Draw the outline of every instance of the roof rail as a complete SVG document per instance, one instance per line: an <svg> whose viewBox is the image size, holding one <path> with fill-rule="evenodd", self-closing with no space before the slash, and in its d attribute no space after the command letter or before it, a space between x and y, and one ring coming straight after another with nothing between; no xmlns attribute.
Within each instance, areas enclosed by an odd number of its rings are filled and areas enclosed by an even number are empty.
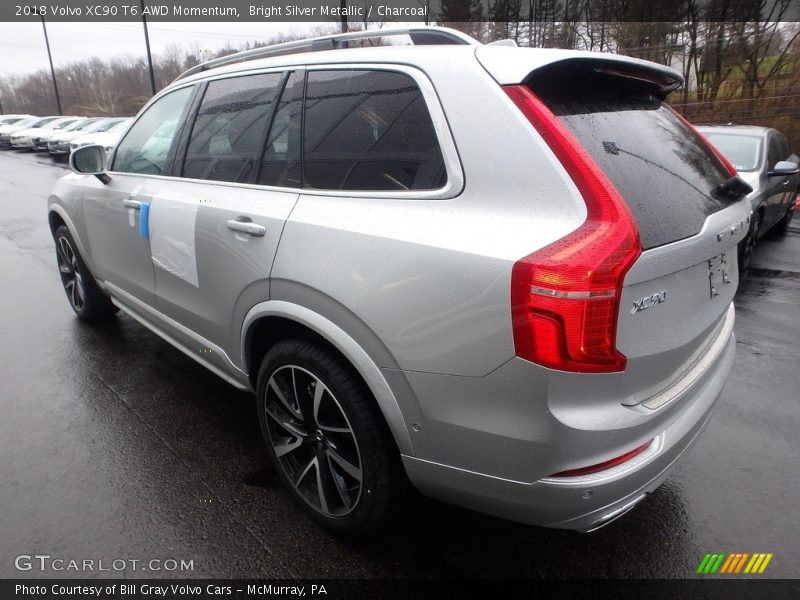
<svg viewBox="0 0 800 600"><path fill-rule="evenodd" d="M175 81L217 67L272 56L292 54L302 51L317 51L346 48L349 41L405 35L409 35L414 45L480 45L478 41L464 33L450 28L427 26L396 28L378 30L368 30L328 35L281 43L240 52L211 60L197 65L183 72Z"/></svg>

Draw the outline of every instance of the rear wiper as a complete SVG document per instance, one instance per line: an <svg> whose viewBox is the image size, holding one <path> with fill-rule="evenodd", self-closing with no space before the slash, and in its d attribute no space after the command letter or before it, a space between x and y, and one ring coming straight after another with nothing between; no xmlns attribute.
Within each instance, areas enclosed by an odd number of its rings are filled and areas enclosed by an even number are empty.
<svg viewBox="0 0 800 600"><path fill-rule="evenodd" d="M738 200L740 198L745 196L753 191L753 188L738 176L734 175L718 185L714 188L711 193L713 197L726 199L732 201Z"/></svg>

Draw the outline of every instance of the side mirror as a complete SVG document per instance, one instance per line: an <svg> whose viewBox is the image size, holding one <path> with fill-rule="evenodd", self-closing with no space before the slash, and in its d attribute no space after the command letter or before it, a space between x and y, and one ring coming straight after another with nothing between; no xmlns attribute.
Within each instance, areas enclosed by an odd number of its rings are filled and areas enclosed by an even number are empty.
<svg viewBox="0 0 800 600"><path fill-rule="evenodd" d="M775 165L767 174L769 176L783 176L794 175L800 173L800 167L792 161L778 161Z"/></svg>
<svg viewBox="0 0 800 600"><path fill-rule="evenodd" d="M81 174L94 175L102 182L107 185L111 180L106 171L106 156L104 148L100 145L89 145L78 148L71 153L69 159L70 168L76 173Z"/></svg>

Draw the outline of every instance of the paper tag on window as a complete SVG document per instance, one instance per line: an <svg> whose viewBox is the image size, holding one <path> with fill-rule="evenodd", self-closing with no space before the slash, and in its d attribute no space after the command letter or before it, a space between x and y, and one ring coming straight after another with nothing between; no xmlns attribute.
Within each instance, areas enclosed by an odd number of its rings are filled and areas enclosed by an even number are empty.
<svg viewBox="0 0 800 600"><path fill-rule="evenodd" d="M128 208L129 224L131 227L135 227L135 209L131 208Z"/></svg>

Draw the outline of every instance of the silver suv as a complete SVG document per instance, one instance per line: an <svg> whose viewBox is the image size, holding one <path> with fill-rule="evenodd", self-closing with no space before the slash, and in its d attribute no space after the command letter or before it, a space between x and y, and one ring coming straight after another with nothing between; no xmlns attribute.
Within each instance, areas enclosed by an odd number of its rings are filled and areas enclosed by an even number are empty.
<svg viewBox="0 0 800 600"><path fill-rule="evenodd" d="M738 280L736 249L749 224L748 186L691 126L662 102L682 82L679 73L660 65L614 55L483 45L451 29L421 28L334 36L251 51L199 66L175 81L142 110L107 160L101 146L77 148L70 159L74 172L58 182L47 203L61 276L71 305L82 320L97 322L121 310L236 387L256 392L260 425L280 479L314 519L342 534L364 532L387 518L407 480L428 496L525 523L588 531L612 521L655 490L704 427L734 359L733 298ZM415 44L346 48L362 37L409 36Z"/></svg>

